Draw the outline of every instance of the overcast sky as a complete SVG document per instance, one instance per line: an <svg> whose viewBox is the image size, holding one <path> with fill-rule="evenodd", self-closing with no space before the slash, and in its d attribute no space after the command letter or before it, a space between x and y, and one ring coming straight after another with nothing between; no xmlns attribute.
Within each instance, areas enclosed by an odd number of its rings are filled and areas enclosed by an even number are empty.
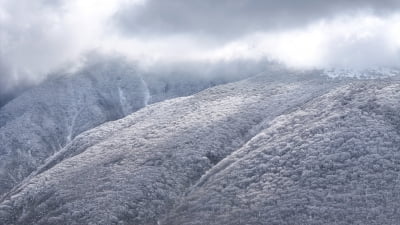
<svg viewBox="0 0 400 225"><path fill-rule="evenodd" d="M94 50L106 53L117 53L128 57L144 65L151 65L158 62L201 61L257 60L267 58L281 62L291 67L302 68L329 68L333 67L364 68L379 66L399 66L400 32L400 0L208 0L109 0L105 1L93 0L0 0L0 95L16 87L22 83L38 82L51 71L67 63L76 61L83 53Z"/></svg>

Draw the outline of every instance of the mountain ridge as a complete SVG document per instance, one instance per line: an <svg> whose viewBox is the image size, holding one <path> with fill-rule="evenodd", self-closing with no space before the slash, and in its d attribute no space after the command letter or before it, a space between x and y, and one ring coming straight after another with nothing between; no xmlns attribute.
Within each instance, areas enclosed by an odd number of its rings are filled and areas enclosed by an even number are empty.
<svg viewBox="0 0 400 225"><path fill-rule="evenodd" d="M397 184L392 170L397 168L397 156L391 159L398 149L400 120L396 113L399 100L399 83L396 79L360 80L332 79L314 72L292 73L283 72L265 73L240 81L210 88L190 96L172 99L149 105L119 120L108 122L82 133L2 198L0 204L0 224L208 224L259 224L267 221L272 224L298 224L355 223L372 224L376 221L394 222L398 218L372 196L365 196L362 191L366 183L359 177L354 177L352 185L357 192L344 193L351 200L343 201L341 190L349 190L347 180L363 170L370 172L369 182L374 186L386 181L387 188L374 189L370 185L367 192L380 195L384 189L395 199L397 191L389 188ZM382 178L371 176L381 173L382 159L388 160L388 174L383 174ZM329 201L322 201L318 196L330 188ZM386 216L386 221L368 209L375 207ZM378 160L376 165L367 166L366 162L371 159ZM359 201L368 201L369 208L360 206ZM350 210L342 210L348 205L357 204ZM351 170L335 170L337 165L341 168L354 168ZM362 154L364 161L352 156ZM374 153L378 148L383 157ZM364 212L371 213L369 217L362 216ZM334 211L317 211L327 208ZM395 202L389 202L395 208ZM384 138L381 143L377 138Z"/></svg>
<svg viewBox="0 0 400 225"><path fill-rule="evenodd" d="M177 74L171 77L159 75L153 76L139 73L135 65L118 58L106 58L91 62L71 74L61 74L53 77L37 87L29 90L10 102L0 109L0 167L0 195L5 193L44 163L47 158L55 154L74 139L78 134L109 121L116 120L142 108L149 104L168 99L192 94L214 85L243 78L239 76L234 77L230 80L223 75L211 77L194 77Z"/></svg>
<svg viewBox="0 0 400 225"><path fill-rule="evenodd" d="M95 205L103 205L103 200L109 203L117 201L126 201L119 198L119 192L124 193L128 189L132 193L139 193L144 191L143 187L147 186L146 192L151 191L148 197L122 194L127 198L139 198L135 200L131 199L129 203L131 210L126 211L117 207L111 217L128 213L120 218L122 223L156 223L155 219L166 209L157 208L165 204L172 204L180 194L204 173L206 168L211 167L245 142L246 133L263 120L268 120L259 109L266 108L271 112L270 119L291 107L305 101L334 84L328 84L320 80L305 81L293 75L292 81L271 81L270 77L261 76L246 81L224 85L209 89L187 98L158 103L145 108L121 120L103 126L108 126L123 121L128 121L134 117L136 122L140 117L144 116L157 118L155 125L149 118L120 131L118 135L108 141L93 146L80 154L68 159L63 160L54 167L32 179L10 199L17 199L27 194L24 190L34 190L29 187L35 186L39 202L54 204L52 197L40 200L54 189L37 179L41 177L48 177L50 172L66 177L60 174L65 172L74 178L70 181L78 185L74 180L79 179L75 174L94 181L96 176L100 175L105 167L112 166L113 170L106 169L103 173L115 173L117 169L119 175L110 176L116 179L114 182L120 183L118 190L110 191L106 199L94 197L93 201L101 201ZM86 211L84 206L88 196L95 195L96 191L87 189L86 185L90 183L85 182L80 184L82 193L87 193L85 197L74 198L74 204L82 204L81 212L86 214L85 218L73 217L66 219L64 223L87 223L91 221L97 223L113 223L111 219L99 209ZM66 218L50 209L43 209L29 200L29 209L25 208L25 223L35 218L31 223L46 224L49 218L40 219L34 211L39 210L50 210L50 214L56 213L52 221L62 222L60 218ZM124 175L127 171L131 171L139 181L126 185ZM153 197L152 191L161 194L160 198L164 199L165 203L159 202L156 206L149 203L157 200ZM96 173L90 172L91 176L83 175L90 171L93 166L98 168ZM79 162L83 160L92 160L95 156L97 163ZM180 112L175 116L177 106L189 114ZM141 154L146 152L146 155L136 156L130 159L129 154ZM122 169L119 165L132 165L134 167ZM145 207L139 206L142 198L147 199L142 202L148 206ZM199 115L204 114L209 116L209 122ZM106 151L108 147L116 150L113 153ZM151 183L157 184L160 190L155 187L151 188ZM68 209L70 202L60 208ZM135 153L124 149L135 148ZM87 168L84 172L80 170L74 171L78 168ZM158 150L157 146L163 146L163 151ZM152 111L156 107L165 108ZM195 160L189 164L182 162ZM65 198L60 196L56 198L62 202L61 198ZM161 169L164 164L168 169ZM89 209L96 206L89 204ZM168 104L176 105L175 107L168 106ZM250 116L244 121L245 115ZM222 123L216 122L222 118ZM168 135L168 130L174 131ZM9 205L5 199L4 205ZM179 153L174 154L175 148ZM184 135L180 131L186 130ZM65 185L63 180L61 188ZM31 212L32 207L37 208ZM143 140L138 138L143 135ZM151 142L145 141L150 138ZM159 117L161 111L163 116ZM168 138L162 136L167 134ZM177 120L172 118L182 118ZM182 169L188 167L192 169ZM101 184L106 186L111 184ZM136 217L133 213L138 213ZM11 219L8 223L13 223ZM172 186L168 188L167 184ZM239 108L235 107L243 105ZM12 204L20 204L16 202Z"/></svg>

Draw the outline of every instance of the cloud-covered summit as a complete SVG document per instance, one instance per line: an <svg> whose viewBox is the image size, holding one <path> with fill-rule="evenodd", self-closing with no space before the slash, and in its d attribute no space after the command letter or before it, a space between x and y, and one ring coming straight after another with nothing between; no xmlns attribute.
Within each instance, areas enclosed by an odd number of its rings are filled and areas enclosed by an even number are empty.
<svg viewBox="0 0 400 225"><path fill-rule="evenodd" d="M226 62L238 60L258 61L265 58L281 62L291 67L300 68L335 68L398 67L400 56L400 2L396 0L353 0L323 1L313 0L293 1L285 0L279 1L221 0L217 1L207 0L169 0L119 0L107 1L85 0L40 0L36 1L22 0L0 0L0 101L14 95L17 89L41 82L48 74L66 64L79 61L82 54L95 50L109 54L121 54L147 67L160 63L174 65L181 61L191 61L191 63Z"/></svg>

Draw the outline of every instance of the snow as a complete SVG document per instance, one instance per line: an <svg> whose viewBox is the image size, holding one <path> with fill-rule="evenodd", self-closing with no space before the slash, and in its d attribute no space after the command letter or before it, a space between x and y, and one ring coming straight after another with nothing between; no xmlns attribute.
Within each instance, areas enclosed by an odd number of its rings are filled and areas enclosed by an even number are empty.
<svg viewBox="0 0 400 225"><path fill-rule="evenodd" d="M317 78L301 78L294 76L277 79L265 74L254 78L209 89L189 97L173 99L150 105L120 120L109 122L79 135L42 167L10 192L3 198L2 205L6 210L0 211L6 223L20 223L43 224L53 223L62 224L154 224L175 205L180 198L187 191L208 171L242 146L263 128L259 123L266 123L278 116L291 111L341 83Z"/></svg>
<svg viewBox="0 0 400 225"><path fill-rule="evenodd" d="M78 135L83 132L109 121L119 119L146 106L155 102L171 98L189 95L205 89L215 80L221 80L217 75L208 79L192 77L147 76L138 72L133 65L120 59L106 58L84 66L73 74L61 74L49 80L36 88L29 90L0 109L0 195L9 190L44 163L49 158L69 143ZM173 83L166 92L162 91L169 83ZM226 80L217 82L230 82Z"/></svg>
<svg viewBox="0 0 400 225"><path fill-rule="evenodd" d="M161 220L161 224L299 224L396 224L400 219L397 210L400 196L398 175L400 154L400 117L398 113L400 105L400 84L387 81L358 82L343 86L313 100L291 113L280 116L266 124L264 129L247 143L221 162L200 179L185 195L178 205Z"/></svg>
<svg viewBox="0 0 400 225"><path fill-rule="evenodd" d="M369 79L332 79L316 72L269 71L241 81L210 87L224 82L218 79L180 79L134 74L131 67L113 65L110 74L103 66L80 71L81 76L63 77L17 99L0 110L0 178L6 182L0 184L7 190L0 200L0 224L160 224L164 225L239 224L395 224L400 220L399 212L400 193L398 176L400 169L400 82L391 76ZM29 108L25 107L33 99L37 99ZM392 73L381 69L386 74Z"/></svg>
<svg viewBox="0 0 400 225"><path fill-rule="evenodd" d="M399 69L394 68L380 67L374 67L376 68L365 69L359 70L361 69L348 69L344 68L340 69L335 68L331 69L325 69L322 73L326 75L333 78L343 78L348 77L346 78L368 79L377 79L388 78L398 76L400 75L400 73Z"/></svg>
<svg viewBox="0 0 400 225"><path fill-rule="evenodd" d="M146 107L149 103L151 99L151 95L150 90L147 84L143 78L142 76L140 79L143 87L144 89L144 104Z"/></svg>

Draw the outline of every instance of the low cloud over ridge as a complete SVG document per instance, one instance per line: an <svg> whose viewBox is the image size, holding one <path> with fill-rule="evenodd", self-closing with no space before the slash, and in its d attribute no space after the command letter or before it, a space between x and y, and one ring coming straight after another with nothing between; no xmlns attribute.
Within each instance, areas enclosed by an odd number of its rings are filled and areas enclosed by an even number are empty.
<svg viewBox="0 0 400 225"><path fill-rule="evenodd" d="M323 1L315 0L293 1L288 0L278 1L223 0L219 1L203 0L173 0L169 1L155 0L118 0L112 1L78 0L37 1L19 0L0 0L0 102L11 98L24 87L41 82L52 71L69 62L75 62L83 53L94 50L114 54L120 54L149 67L161 62L173 65L180 61L205 62L223 62L239 60L258 60L266 58L278 61L295 68L322 68L343 67L348 68L387 67L397 67L400 57L400 2L396 0L353 0Z"/></svg>

